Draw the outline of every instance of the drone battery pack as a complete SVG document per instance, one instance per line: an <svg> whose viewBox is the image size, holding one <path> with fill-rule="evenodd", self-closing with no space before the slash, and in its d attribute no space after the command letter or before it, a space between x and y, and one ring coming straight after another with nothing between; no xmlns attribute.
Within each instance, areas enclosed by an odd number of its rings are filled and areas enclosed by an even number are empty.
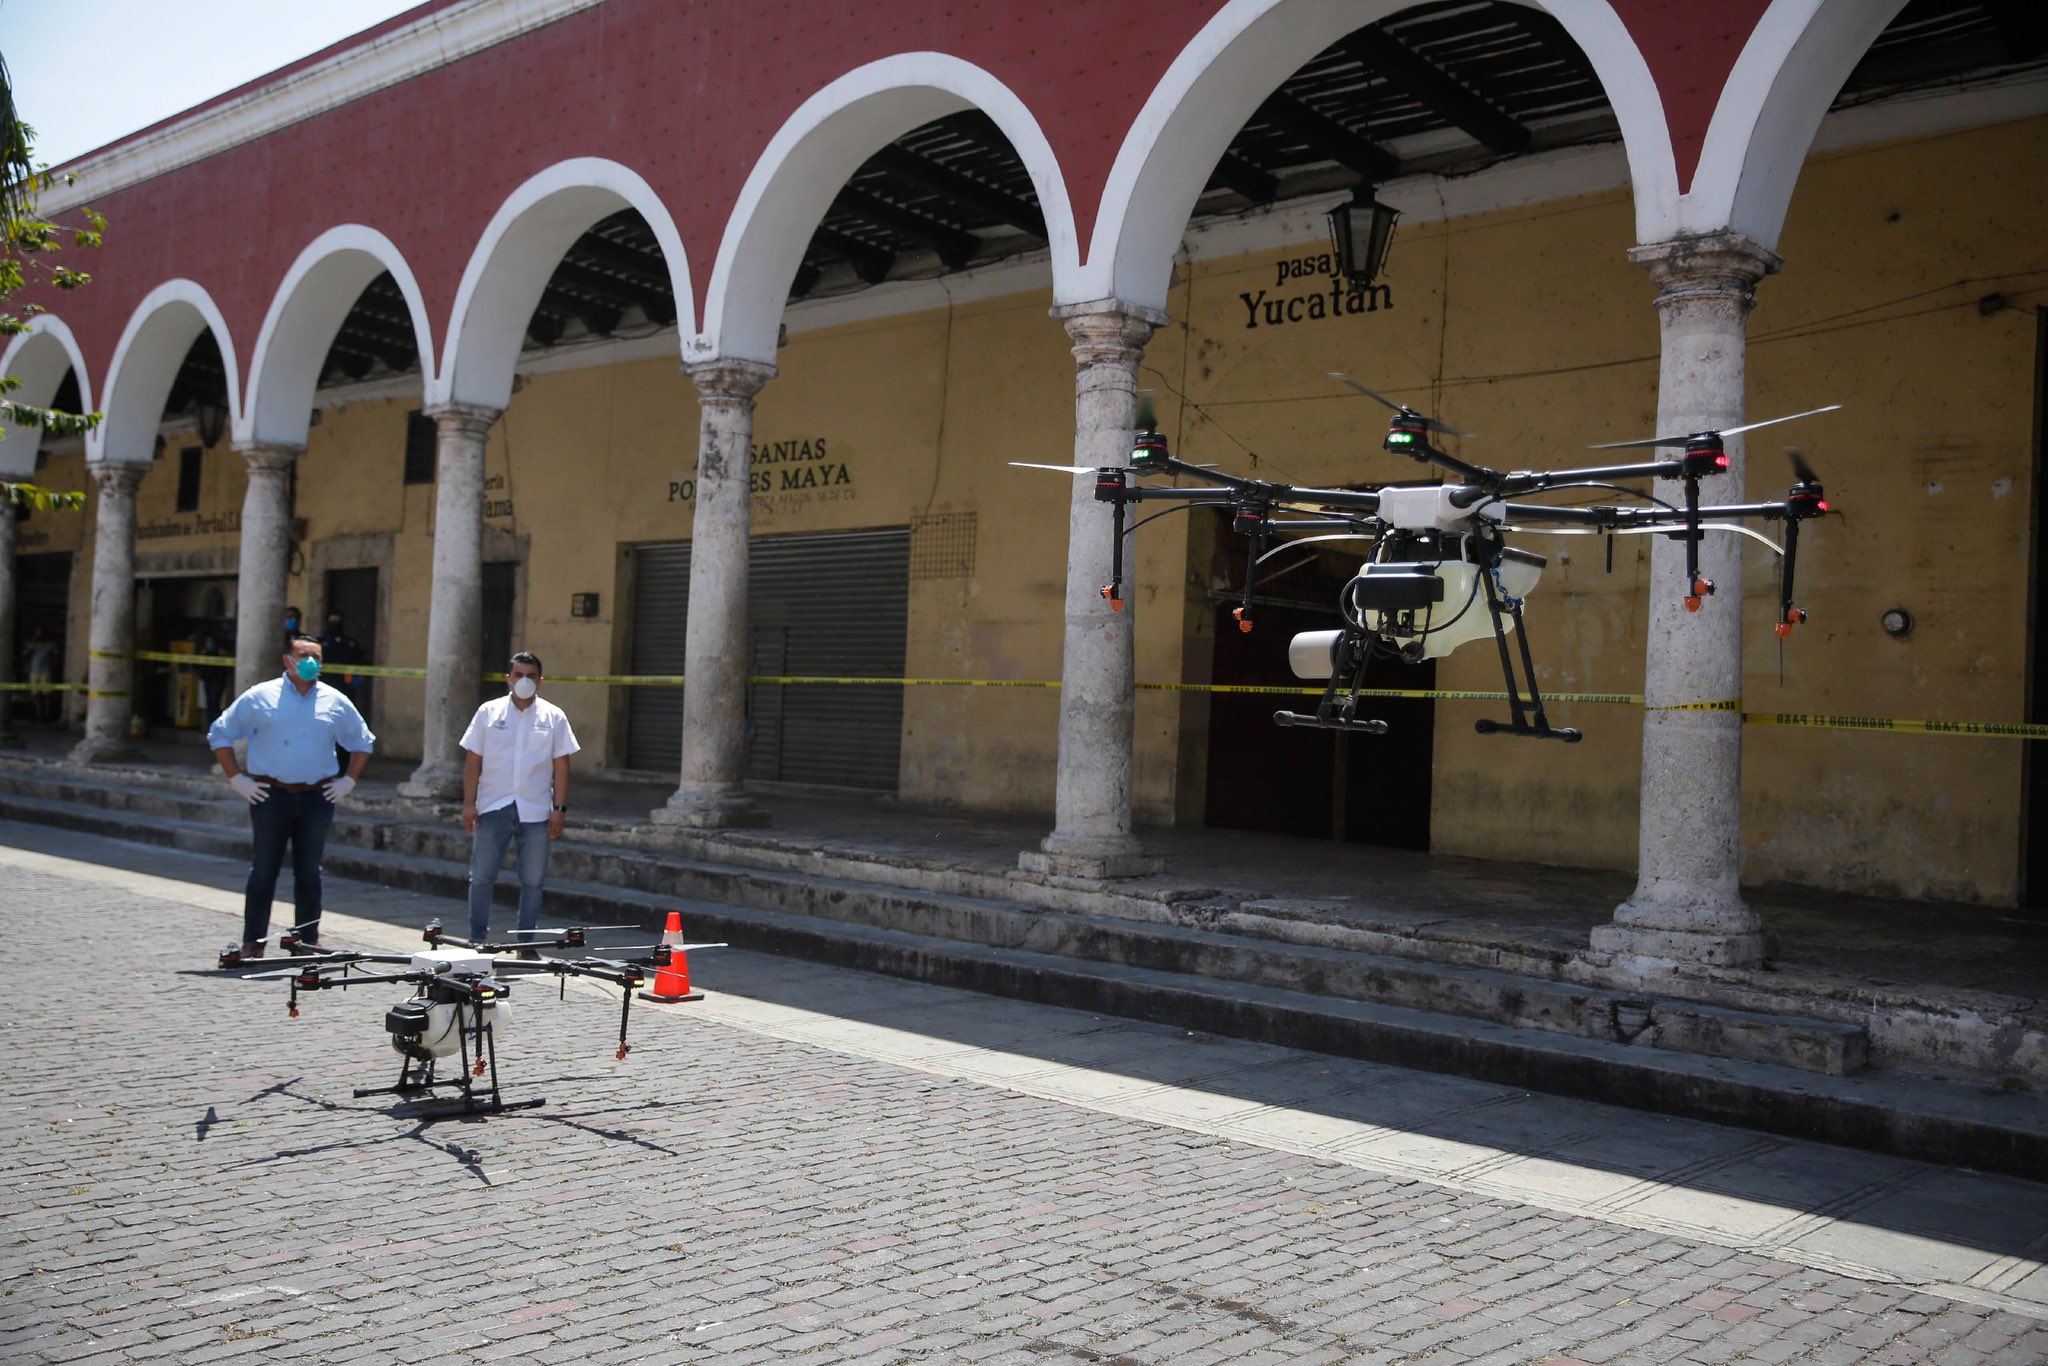
<svg viewBox="0 0 2048 1366"><path fill-rule="evenodd" d="M385 1023L388 1032L394 1036L415 1039L426 1031L429 1020L430 1008L426 1002L415 999L401 1002L388 1010Z"/></svg>
<svg viewBox="0 0 2048 1366"><path fill-rule="evenodd" d="M1358 609L1381 611L1412 610L1431 606L1444 600L1445 582L1426 566L1368 564L1363 567L1348 591L1353 606Z"/></svg>
<svg viewBox="0 0 2048 1366"><path fill-rule="evenodd" d="M495 961L491 955L464 948L442 947L419 951L412 955L410 967L414 971L472 977L490 976Z"/></svg>

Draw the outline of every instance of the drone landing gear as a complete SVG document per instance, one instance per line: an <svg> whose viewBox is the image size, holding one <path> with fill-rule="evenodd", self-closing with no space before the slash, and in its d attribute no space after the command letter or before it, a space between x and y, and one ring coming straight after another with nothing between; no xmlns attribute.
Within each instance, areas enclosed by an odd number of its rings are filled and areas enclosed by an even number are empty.
<svg viewBox="0 0 2048 1366"><path fill-rule="evenodd" d="M1507 723L1485 718L1474 723L1478 735L1498 734L1575 743L1583 738L1578 728L1551 728L1535 679L1535 670L1519 599L1504 600L1491 569L1483 569L1480 574L1503 669L1511 715ZM1516 638L1527 685L1527 702L1516 674L1507 641L1511 623Z"/></svg>
<svg viewBox="0 0 2048 1366"><path fill-rule="evenodd" d="M508 1102L503 1098L498 1085L493 1030L482 1002L471 1002L462 1007L465 1017L457 1027L460 1067L456 1077L435 1079L436 1057L431 1053L401 1052L401 1072L397 1085L353 1090L355 1098L383 1095L429 1097L438 1088L460 1088L461 1095L436 1103L427 1098L407 1108L408 1116L428 1118L462 1114L469 1115L535 1108L547 1103L544 1097ZM479 1078L489 1078L480 1086Z"/></svg>
<svg viewBox="0 0 2048 1366"><path fill-rule="evenodd" d="M1379 736L1387 733L1388 725L1384 720L1357 717L1357 690L1363 684L1365 667L1369 659L1369 641L1357 625L1349 621L1336 644L1330 680L1313 715L1285 711L1275 712L1273 719L1276 725L1287 728L1318 728Z"/></svg>
<svg viewBox="0 0 2048 1366"><path fill-rule="evenodd" d="M1276 712L1273 719L1277 726L1292 728L1317 728L1349 731L1373 735L1385 735L1389 724L1381 720L1334 715L1326 717L1320 711L1315 716L1285 711Z"/></svg>

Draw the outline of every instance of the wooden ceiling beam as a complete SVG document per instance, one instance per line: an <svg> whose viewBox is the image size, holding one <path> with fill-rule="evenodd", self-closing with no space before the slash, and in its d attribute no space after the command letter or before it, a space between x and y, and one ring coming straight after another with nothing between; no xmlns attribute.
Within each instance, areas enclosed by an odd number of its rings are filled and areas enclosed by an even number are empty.
<svg viewBox="0 0 2048 1366"><path fill-rule="evenodd" d="M1303 143L1320 158L1332 161L1354 172L1370 184L1391 178L1398 171L1398 161L1392 154L1294 97L1277 90L1260 105L1259 116Z"/></svg>
<svg viewBox="0 0 2048 1366"><path fill-rule="evenodd" d="M834 203L838 211L900 233L933 248L948 269L959 270L979 251L982 242L975 235L898 205L849 185L841 190Z"/></svg>
<svg viewBox="0 0 2048 1366"><path fill-rule="evenodd" d="M1380 28L1368 27L1355 31L1342 40L1342 48L1371 74L1380 77L1495 152L1512 153L1524 150L1531 141L1530 131L1518 121L1500 111Z"/></svg>
<svg viewBox="0 0 2048 1366"><path fill-rule="evenodd" d="M1230 190L1255 204L1270 204L1278 198L1279 179L1239 156L1225 150L1212 170L1208 182L1209 187Z"/></svg>
<svg viewBox="0 0 2048 1366"><path fill-rule="evenodd" d="M942 197L964 203L1040 239L1048 239L1048 233L1042 212L1030 203L954 170L897 144L890 144L879 150L866 164L886 173L903 177Z"/></svg>
<svg viewBox="0 0 2048 1366"><path fill-rule="evenodd" d="M895 261L895 252L821 225L813 233L812 246L829 254L843 258L851 264L858 278L869 284L877 284L886 279Z"/></svg>

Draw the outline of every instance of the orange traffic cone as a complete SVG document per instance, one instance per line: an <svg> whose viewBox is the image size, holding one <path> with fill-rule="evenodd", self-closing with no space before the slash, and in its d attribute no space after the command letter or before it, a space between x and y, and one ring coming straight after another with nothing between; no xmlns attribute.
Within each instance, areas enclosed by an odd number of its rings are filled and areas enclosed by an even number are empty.
<svg viewBox="0 0 2048 1366"><path fill-rule="evenodd" d="M687 960L679 913L672 911L668 915L661 943L669 949L668 963L658 966L653 990L639 993L640 999L660 1003L673 1003L703 999L703 993L691 991L688 978Z"/></svg>

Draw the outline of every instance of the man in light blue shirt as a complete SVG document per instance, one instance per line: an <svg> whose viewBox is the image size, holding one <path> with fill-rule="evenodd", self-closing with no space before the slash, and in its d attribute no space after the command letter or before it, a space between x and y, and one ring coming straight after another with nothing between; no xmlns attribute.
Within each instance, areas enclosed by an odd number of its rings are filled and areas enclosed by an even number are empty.
<svg viewBox="0 0 2048 1366"><path fill-rule="evenodd" d="M252 865L245 891L245 922L239 957L244 960L263 956L275 888L287 842L292 846L298 938L305 947L317 947L322 903L321 860L336 804L353 789L374 747L374 737L347 695L318 681L323 651L316 637L301 633L291 637L281 677L256 684L231 703L209 729L207 740L231 786L250 803L253 835ZM336 774L336 746L350 752L347 774ZM238 764L233 746L247 740L246 763Z"/></svg>

